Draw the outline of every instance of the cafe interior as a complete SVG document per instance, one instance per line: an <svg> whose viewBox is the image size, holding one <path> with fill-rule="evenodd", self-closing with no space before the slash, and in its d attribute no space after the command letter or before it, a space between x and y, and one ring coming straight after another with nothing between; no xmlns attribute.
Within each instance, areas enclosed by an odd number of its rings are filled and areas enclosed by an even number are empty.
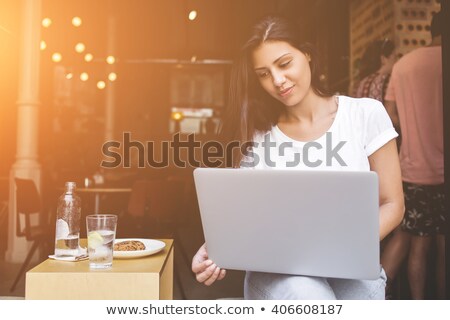
<svg viewBox="0 0 450 320"><path fill-rule="evenodd" d="M204 240L192 171L197 167L207 166L197 151L195 161L182 149L177 162L164 148L164 142L187 141L192 134L199 143L220 139L219 130L227 104L231 66L252 25L262 17L270 14L284 16L295 24L304 40L315 44L322 56L323 72L321 79L333 92L349 95L358 78L358 70L365 47L373 40L388 38L395 41L397 58L429 42L429 25L432 14L440 10L440 1L398 0L215 0L127 0L19 0L1 0L0 5L0 131L0 296L6 299L45 298L45 294L28 288L40 272L29 271L45 262L54 251L55 225L58 199L64 192L65 182L75 181L81 202L80 238L86 238L85 216L93 214L105 213L118 215L116 238L173 239L165 246L171 265L168 293L160 294L160 298L187 299L242 298L244 272L230 270L226 279L208 287L199 284L191 270L191 259ZM408 283L405 275L396 280L394 299L409 299ZM28 179L35 184L28 190L19 190L16 178ZM431 281L427 288L427 298L434 299L435 284Z"/></svg>

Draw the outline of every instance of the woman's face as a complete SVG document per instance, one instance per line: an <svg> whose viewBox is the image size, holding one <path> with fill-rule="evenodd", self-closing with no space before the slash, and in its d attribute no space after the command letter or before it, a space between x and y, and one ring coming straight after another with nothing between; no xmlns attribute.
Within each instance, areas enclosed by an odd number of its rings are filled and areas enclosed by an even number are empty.
<svg viewBox="0 0 450 320"><path fill-rule="evenodd" d="M253 51L252 56L253 67L257 77L263 89L276 99L280 101L287 106L294 106L300 103L311 89L311 71L309 63L309 57L288 43L283 41L272 41L263 43Z"/></svg>

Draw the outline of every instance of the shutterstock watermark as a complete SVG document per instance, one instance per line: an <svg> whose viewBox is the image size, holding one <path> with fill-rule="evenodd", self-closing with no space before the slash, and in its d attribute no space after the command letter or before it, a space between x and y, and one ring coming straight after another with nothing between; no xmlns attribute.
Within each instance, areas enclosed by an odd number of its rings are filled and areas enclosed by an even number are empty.
<svg viewBox="0 0 450 320"><path fill-rule="evenodd" d="M132 168L132 161L139 168L151 167L156 168L165 168L173 165L180 168L204 166L211 167L230 167L234 163L232 158L238 150L242 159L241 167L251 168L258 166L263 160L265 167L274 167L280 164L280 159L284 160L286 167L295 167L301 165L309 167L328 166L332 166L335 160L341 166L348 166L338 153L347 142L342 140L335 145L332 140L332 133L326 133L324 145L316 141L306 142L299 151L291 142L278 143L270 140L270 134L265 134L263 142L244 142L234 141L224 144L214 140L206 141L197 141L194 133L183 137L178 133L174 135L170 141L149 141L143 142L131 139L131 133L125 132L122 137L122 141L107 141L102 145L102 154L110 159L101 161L102 168ZM317 158L317 150L322 150L323 158ZM316 153L316 158L312 159L311 153ZM290 150L291 156L286 157Z"/></svg>

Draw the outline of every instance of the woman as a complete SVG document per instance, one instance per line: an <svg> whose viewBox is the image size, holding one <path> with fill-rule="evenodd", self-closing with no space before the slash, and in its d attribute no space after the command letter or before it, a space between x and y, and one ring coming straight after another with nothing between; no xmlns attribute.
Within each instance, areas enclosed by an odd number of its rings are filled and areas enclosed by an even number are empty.
<svg viewBox="0 0 450 320"><path fill-rule="evenodd" d="M356 91L356 97L367 97L375 99L384 103L384 97L387 87L392 69L396 59L395 52L395 47L393 42L387 39L382 40L378 40L370 44L362 58L360 75L362 79Z"/></svg>
<svg viewBox="0 0 450 320"><path fill-rule="evenodd" d="M278 18L268 17L256 25L252 36L243 48L240 57L234 66L231 80L229 116L224 124L223 131L229 140L250 141L261 143L267 137L277 143L290 142L293 146L282 154L270 154L276 168L286 168L306 142L314 141L325 147L325 140L330 134L335 144L346 141L340 151L341 161L325 161L325 148L310 148L309 159L324 159L319 166L309 166L302 162L292 169L375 171L379 175L380 195L380 239L382 239L399 224L403 215L403 198L399 165L395 141L397 135L385 110L380 102L370 99L355 99L347 97L330 95L320 84L317 57L310 45L297 45L294 35L286 22ZM299 276L253 272L246 272L244 295L246 299L383 299L386 278L383 270L378 281L368 281ZM198 281L207 285L224 278L226 272L209 260L205 243L193 258L192 267ZM255 165L248 153L246 157L233 157L235 165L260 169L273 169L269 161L260 161ZM251 151L265 160L264 150L256 145Z"/></svg>

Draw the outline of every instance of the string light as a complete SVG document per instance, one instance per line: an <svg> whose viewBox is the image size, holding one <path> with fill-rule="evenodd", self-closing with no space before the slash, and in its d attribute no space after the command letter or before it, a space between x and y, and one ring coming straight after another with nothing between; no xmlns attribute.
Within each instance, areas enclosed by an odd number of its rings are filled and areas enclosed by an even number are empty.
<svg viewBox="0 0 450 320"><path fill-rule="evenodd" d="M117 74L113 72L111 72L110 74L109 72L108 78L111 82L115 81L117 78Z"/></svg>
<svg viewBox="0 0 450 320"><path fill-rule="evenodd" d="M74 17L72 20L72 25L76 27L79 27L82 23L82 21L80 17Z"/></svg>
<svg viewBox="0 0 450 320"><path fill-rule="evenodd" d="M81 42L77 42L74 48L77 53L81 53L85 52L86 48L85 44ZM74 27L78 27L82 25L82 20L80 17L74 16L71 21ZM59 52L53 53L51 58L53 62L61 62L63 57ZM49 28L53 21L49 18L44 18L42 21L42 27ZM85 82L89 80L89 76L87 72L82 72L79 77L81 81ZM117 74L114 72L110 72L108 75L108 80L113 82L117 80ZM113 55L109 55L106 59L107 64L111 65L115 63L116 59ZM94 56L90 53L86 53L84 56L84 60L87 62L93 61ZM98 81L96 85L98 89L103 90L106 86L105 81ZM179 121L184 117L182 113L178 112L172 115L174 119ZM192 20L196 19L198 13L194 10L189 13L189 19ZM44 40L40 40L40 50L44 50L47 49L47 44ZM74 75L72 71L65 74L65 78L69 80L73 79Z"/></svg>
<svg viewBox="0 0 450 320"><path fill-rule="evenodd" d="M88 62L92 61L93 59L93 55L89 53L87 53L84 58L85 61Z"/></svg>
<svg viewBox="0 0 450 320"><path fill-rule="evenodd" d="M191 21L195 20L197 16L197 11L193 10L191 12L190 10L189 16L188 16Z"/></svg>
<svg viewBox="0 0 450 320"><path fill-rule="evenodd" d="M115 62L115 57L113 56L109 56L106 58L106 62L109 64L114 64Z"/></svg>
<svg viewBox="0 0 450 320"><path fill-rule="evenodd" d="M77 53L81 53L85 50L85 46L84 44L80 42L81 43L77 43L75 46L75 50Z"/></svg>
<svg viewBox="0 0 450 320"><path fill-rule="evenodd" d="M60 62L62 59L62 55L60 53L56 52L57 53L53 53L52 56L52 61L55 62Z"/></svg>
<svg viewBox="0 0 450 320"><path fill-rule="evenodd" d="M98 81L97 84L98 89L102 90L103 89L107 86L106 85L104 81Z"/></svg>
<svg viewBox="0 0 450 320"><path fill-rule="evenodd" d="M87 81L89 79L89 75L85 72L84 72L80 74L80 80L83 81Z"/></svg>
<svg viewBox="0 0 450 320"><path fill-rule="evenodd" d="M49 18L44 18L42 21L42 26L46 28L50 27L51 23L52 25L52 20Z"/></svg>

